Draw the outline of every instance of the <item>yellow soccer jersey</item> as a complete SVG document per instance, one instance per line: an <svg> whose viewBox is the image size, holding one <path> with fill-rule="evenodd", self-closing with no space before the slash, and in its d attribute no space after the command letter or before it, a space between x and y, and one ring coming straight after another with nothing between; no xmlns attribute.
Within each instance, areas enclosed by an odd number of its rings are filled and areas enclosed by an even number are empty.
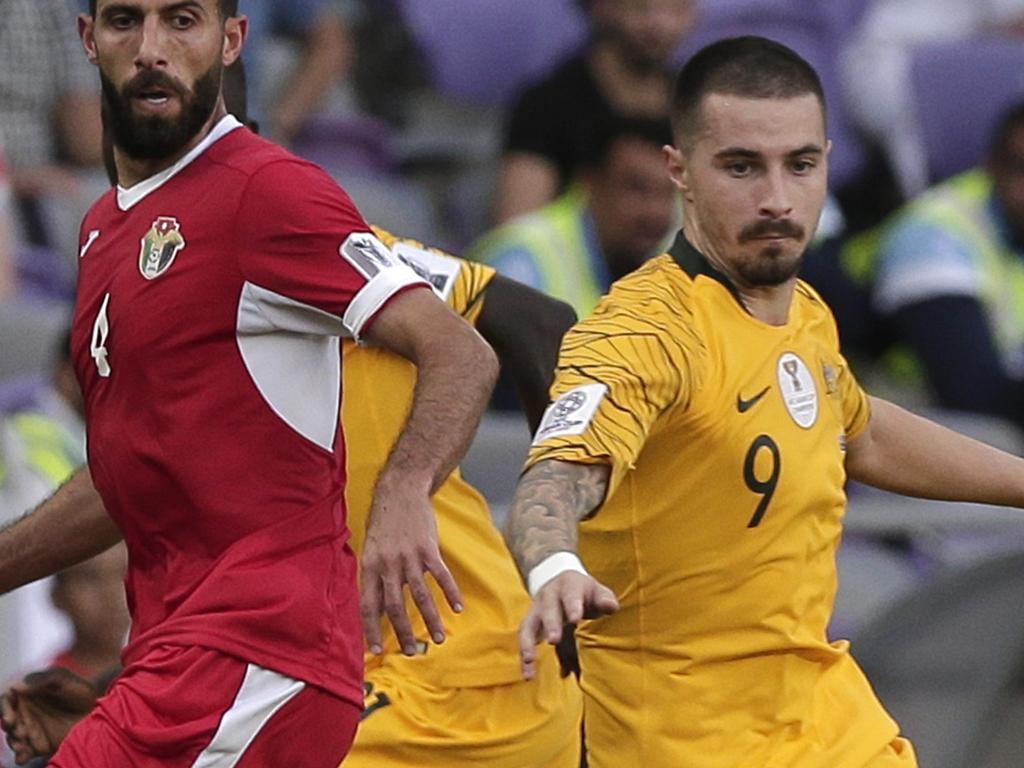
<svg viewBox="0 0 1024 768"><path fill-rule="evenodd" d="M428 576L449 636L441 646L433 644L411 599L407 606L423 654L412 658L403 657L389 625L385 627L383 656L366 655L368 669L384 663L428 680L443 680L447 686L470 687L510 683L521 679L516 640L517 626L529 608L529 600L512 559L494 525L485 499L455 471L434 496L442 554L462 591L466 610L458 616L447 610L443 595ZM348 480L346 496L353 547L358 555L361 551L375 482L402 428L411 405L416 376L415 366L394 354L346 341L343 346L343 378L342 419L347 446ZM422 274L457 313L474 323L482 309L484 291L495 274L492 268L464 261L407 240L399 240L377 229L378 236L401 258Z"/></svg>
<svg viewBox="0 0 1024 768"><path fill-rule="evenodd" d="M726 281L680 236L671 250L617 283L592 316L571 330L563 342L551 405L538 431L527 464L547 459L611 464L607 501L580 528L580 555L590 571L618 595L622 608L611 616L583 623L578 632L591 764L596 768L629 765L671 768L846 768L861 767L895 737L898 729L878 703L843 642L830 644L825 637L836 590L835 558L845 506L844 448L869 420L868 402L840 353L832 314L813 290L799 282L787 325L773 328L744 311Z"/></svg>

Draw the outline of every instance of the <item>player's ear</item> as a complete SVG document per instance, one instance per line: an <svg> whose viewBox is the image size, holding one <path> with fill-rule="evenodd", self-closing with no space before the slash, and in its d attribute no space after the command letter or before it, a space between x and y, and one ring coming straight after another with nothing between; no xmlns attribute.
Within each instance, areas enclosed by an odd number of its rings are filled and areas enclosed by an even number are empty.
<svg viewBox="0 0 1024 768"><path fill-rule="evenodd" d="M94 21L93 17L87 14L80 14L78 17L78 27L80 38L88 60L95 65L98 59L95 43L94 30Z"/></svg>
<svg viewBox="0 0 1024 768"><path fill-rule="evenodd" d="M681 150L674 146L666 145L662 148L670 178L673 183L686 199L690 199L690 184L687 157Z"/></svg>
<svg viewBox="0 0 1024 768"><path fill-rule="evenodd" d="M244 42L248 35L248 27L249 21L246 16L234 16L227 18L224 22L224 35L222 53L222 63L226 67L234 63L241 55Z"/></svg>

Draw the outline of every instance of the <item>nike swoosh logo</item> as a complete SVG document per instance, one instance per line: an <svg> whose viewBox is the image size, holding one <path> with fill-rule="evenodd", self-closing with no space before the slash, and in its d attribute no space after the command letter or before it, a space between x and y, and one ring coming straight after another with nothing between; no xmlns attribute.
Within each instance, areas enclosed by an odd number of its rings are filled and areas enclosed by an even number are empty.
<svg viewBox="0 0 1024 768"><path fill-rule="evenodd" d="M87 242L80 248L79 258L82 259L86 254L96 240L101 235L100 230L92 230L88 233Z"/></svg>
<svg viewBox="0 0 1024 768"><path fill-rule="evenodd" d="M739 413L745 413L758 403L768 392L770 390L770 386L766 386L765 388L751 398L744 400L741 395L737 395L737 409Z"/></svg>

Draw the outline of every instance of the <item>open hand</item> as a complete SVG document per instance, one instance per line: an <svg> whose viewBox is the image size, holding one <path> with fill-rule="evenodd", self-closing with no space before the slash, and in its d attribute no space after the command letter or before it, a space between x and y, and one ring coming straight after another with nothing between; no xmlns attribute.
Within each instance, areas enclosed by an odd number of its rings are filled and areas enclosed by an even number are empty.
<svg viewBox="0 0 1024 768"><path fill-rule="evenodd" d="M556 645L562 638L564 627L585 618L589 619L613 613L618 610L619 604L613 592L588 574L566 571L552 579L537 591L530 609L519 630L520 659L524 679L533 679L536 674L536 645L544 640Z"/></svg>
<svg viewBox="0 0 1024 768"><path fill-rule="evenodd" d="M445 630L431 591L425 579L425 574L430 573L441 589L448 603L455 612L462 611L462 595L440 553L434 510L427 495L418 495L402 488L391 493L378 487L368 523L361 564L361 611L365 634L371 653L381 653L381 616L386 613L392 625L404 654L412 656L416 653L416 640L406 608L403 589L406 584L434 642L441 643L445 638Z"/></svg>

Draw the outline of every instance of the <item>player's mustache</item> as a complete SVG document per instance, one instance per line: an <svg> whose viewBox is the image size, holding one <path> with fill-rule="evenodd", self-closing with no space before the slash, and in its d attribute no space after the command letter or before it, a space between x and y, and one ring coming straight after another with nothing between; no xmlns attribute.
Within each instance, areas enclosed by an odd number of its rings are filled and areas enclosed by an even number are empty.
<svg viewBox="0 0 1024 768"><path fill-rule="evenodd" d="M122 91L125 98L137 98L147 91L158 88L172 93L183 99L189 90L181 83L165 73L157 70L146 70L141 72L129 81Z"/></svg>
<svg viewBox="0 0 1024 768"><path fill-rule="evenodd" d="M804 239L804 228L788 219L781 219L777 220L762 220L742 228L738 238L743 241L774 236L779 237L787 237L799 240Z"/></svg>

